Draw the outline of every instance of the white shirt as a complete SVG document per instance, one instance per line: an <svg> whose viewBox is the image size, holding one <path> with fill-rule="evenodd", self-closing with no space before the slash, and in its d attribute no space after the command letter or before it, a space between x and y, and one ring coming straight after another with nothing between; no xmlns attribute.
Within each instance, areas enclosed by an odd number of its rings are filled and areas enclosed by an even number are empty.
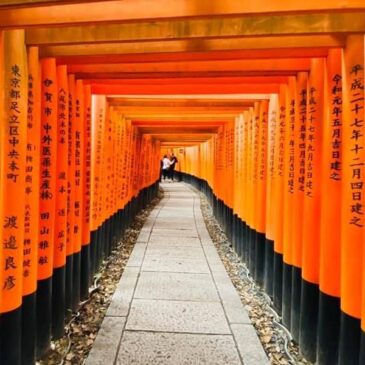
<svg viewBox="0 0 365 365"><path fill-rule="evenodd" d="M168 169L171 165L171 161L167 158L163 158L163 165L162 169L164 170Z"/></svg>

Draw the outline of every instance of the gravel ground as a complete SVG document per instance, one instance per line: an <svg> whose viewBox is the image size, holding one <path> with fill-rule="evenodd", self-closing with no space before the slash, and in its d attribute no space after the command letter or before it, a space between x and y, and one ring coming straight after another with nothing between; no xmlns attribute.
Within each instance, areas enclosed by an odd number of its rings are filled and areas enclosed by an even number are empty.
<svg viewBox="0 0 365 365"><path fill-rule="evenodd" d="M253 281L245 264L242 263L232 248L232 245L216 220L213 215L211 207L204 194L200 193L201 203L201 207L207 228L229 275L234 285L240 296L241 300L247 311L272 365L285 365L289 364L308 365L312 364L300 356L297 344L291 341L290 335L282 325L280 316L274 310L270 305L268 296Z"/></svg>
<svg viewBox="0 0 365 365"><path fill-rule="evenodd" d="M96 287L92 289L89 300L82 303L78 312L74 314L70 321L65 328L65 336L61 339L51 343L51 349L45 358L36 363L40 365L78 365L83 364L92 346L112 298L112 296L123 272L141 229L150 212L164 195L160 190L159 196L150 203L147 208L138 214L132 224L126 231L121 240L108 259L103 262L101 269L95 278Z"/></svg>

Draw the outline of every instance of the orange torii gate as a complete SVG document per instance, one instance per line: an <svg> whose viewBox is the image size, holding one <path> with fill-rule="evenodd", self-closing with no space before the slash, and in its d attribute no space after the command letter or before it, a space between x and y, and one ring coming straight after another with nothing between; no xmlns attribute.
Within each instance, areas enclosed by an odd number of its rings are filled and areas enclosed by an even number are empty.
<svg viewBox="0 0 365 365"><path fill-rule="evenodd" d="M364 2L360 0L291 2L213 0L208 3L185 0L157 0L152 9L148 0L77 0L5 0L0 3L0 93L4 114L0 129L0 363L11 364L31 364L48 350L51 340L62 337L65 320L87 296L91 280L137 211L156 194L161 154L173 151L178 158L181 177L204 191L240 257L246 262L254 279L265 289L306 358L321 365L363 364L365 360L365 299L363 274L364 206L363 184L364 146Z"/></svg>

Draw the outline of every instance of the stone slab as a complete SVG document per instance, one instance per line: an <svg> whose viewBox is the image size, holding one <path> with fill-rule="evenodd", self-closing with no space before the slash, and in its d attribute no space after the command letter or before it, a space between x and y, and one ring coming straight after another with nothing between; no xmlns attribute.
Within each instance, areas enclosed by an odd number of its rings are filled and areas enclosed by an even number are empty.
<svg viewBox="0 0 365 365"><path fill-rule="evenodd" d="M130 312L126 326L127 330L151 331L170 332L200 333L221 334L229 334L231 333L227 323L223 309L220 303L212 302L173 301L139 299L133 299Z"/></svg>
<svg viewBox="0 0 365 365"><path fill-rule="evenodd" d="M198 274L176 273L166 272L168 273L152 272L142 272L139 278L135 293L133 298L153 299L176 300L205 301L219 301L219 299L215 285L210 274Z"/></svg>
<svg viewBox="0 0 365 365"><path fill-rule="evenodd" d="M204 252L201 247L197 246L198 247L191 247L187 250L185 247L177 246L169 246L149 245L146 251L146 258L155 257L165 257L186 258L199 259L204 260L205 258Z"/></svg>
<svg viewBox="0 0 365 365"><path fill-rule="evenodd" d="M228 319L229 323L233 323L250 324L252 320L250 320L247 312L244 307L236 290L231 280L226 272L213 272L213 277L219 293L221 300Z"/></svg>
<svg viewBox="0 0 365 365"><path fill-rule="evenodd" d="M155 244L161 246L165 246L165 245L169 246L196 247L196 246L200 247L201 246L200 241L198 238L190 237L191 238L183 237L172 237L162 236L152 235L148 243L149 243L149 248L150 246Z"/></svg>
<svg viewBox="0 0 365 365"><path fill-rule="evenodd" d="M149 271L170 272L193 273L209 273L209 268L205 259L200 259L179 258L173 257L145 257L143 263L142 267L142 271Z"/></svg>
<svg viewBox="0 0 365 365"><path fill-rule="evenodd" d="M222 262L218 253L214 245L204 245L203 248L209 265L218 265Z"/></svg>
<svg viewBox="0 0 365 365"><path fill-rule="evenodd" d="M126 331L123 336L120 349L117 360L117 365L127 365L131 364L146 365L199 365L203 364L212 365L237 365L241 364L232 336L220 335L205 335L166 333L134 332Z"/></svg>
<svg viewBox="0 0 365 365"><path fill-rule="evenodd" d="M137 243L147 243L149 240L150 234L152 233L148 232L143 232L143 233L141 232L138 237L137 239Z"/></svg>
<svg viewBox="0 0 365 365"><path fill-rule="evenodd" d="M106 316L127 316L129 312L130 305L133 297L134 291L138 278L139 272L139 268L135 267L126 267L123 273L121 280L118 285L116 290L113 295L111 303L107 311Z"/></svg>
<svg viewBox="0 0 365 365"><path fill-rule="evenodd" d="M193 219L184 219L182 223L179 219L172 219L166 220L168 219L164 220L157 220L154 225L154 229L176 229L177 226L179 230L180 229L187 230L192 229L193 226L195 229L195 223Z"/></svg>
<svg viewBox="0 0 365 365"><path fill-rule="evenodd" d="M269 365L270 363L266 354L259 339L253 326L251 325L235 324L231 325L232 331L238 347L240 353L243 360L244 365Z"/></svg>
<svg viewBox="0 0 365 365"><path fill-rule="evenodd" d="M161 228L163 229L154 228L152 232L152 235L164 236L181 237L198 237L197 231L194 229L169 229Z"/></svg>
<svg viewBox="0 0 365 365"><path fill-rule="evenodd" d="M140 267L142 264L145 253L147 246L147 244L145 243L137 243L134 247L132 252L129 258L126 266L129 267L133 266L138 267Z"/></svg>
<svg viewBox="0 0 365 365"><path fill-rule="evenodd" d="M91 350L84 365L100 365L113 364L117 355L118 348L122 335L126 319L123 317L105 317L100 328Z"/></svg>

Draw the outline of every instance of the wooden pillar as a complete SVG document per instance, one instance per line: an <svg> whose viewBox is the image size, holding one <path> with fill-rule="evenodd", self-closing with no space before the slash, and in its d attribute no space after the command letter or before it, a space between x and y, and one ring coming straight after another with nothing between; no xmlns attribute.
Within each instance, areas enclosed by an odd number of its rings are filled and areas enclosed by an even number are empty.
<svg viewBox="0 0 365 365"><path fill-rule="evenodd" d="M342 309L339 354L339 364L357 364L360 345L360 330L362 283L364 228L364 201L365 195L363 183L365 174L365 169L363 162L365 157L364 150L364 35L359 35L348 36L343 56L343 126L342 131L343 157L342 181L341 232L341 311Z"/></svg>
<svg viewBox="0 0 365 365"><path fill-rule="evenodd" d="M68 165L67 174L68 178L67 183L67 228L66 251L66 260L65 297L66 317L69 318L71 313L73 304L74 280L73 276L74 246L74 213L75 191L74 179L75 169L75 155L73 125L75 122L74 114L75 92L75 86L74 75L68 75L68 142L67 165Z"/></svg>
<svg viewBox="0 0 365 365"><path fill-rule="evenodd" d="M57 140L57 109L58 99L57 95L58 91L57 84L56 60L52 58L48 58L41 61L41 82L42 86L41 95L41 141L40 166L40 209L38 259L38 279L37 302L37 358L41 357L49 348L51 336L52 306L52 282L54 250L55 210L56 196Z"/></svg>
<svg viewBox="0 0 365 365"><path fill-rule="evenodd" d="M320 244L320 286L317 351L317 361L319 365L333 364L337 362L338 352L340 321L340 260L341 238L341 213L342 143L342 86L341 49L333 49L329 51L325 76L325 94L323 128L323 146L321 188L326 194L321 194L321 221Z"/></svg>
<svg viewBox="0 0 365 365"><path fill-rule="evenodd" d="M78 308L80 302L81 278L81 248L83 224L83 190L84 186L83 182L84 172L84 108L83 83L80 79L75 81L74 98L72 123L74 156L74 175L72 175L74 183L74 203L73 207L74 213L73 236L74 240L73 245L73 301L72 306L74 310Z"/></svg>
<svg viewBox="0 0 365 365"><path fill-rule="evenodd" d="M300 344L302 353L311 361L315 362L316 357L317 329L319 290L319 263L320 241L320 228L321 182L322 135L323 121L323 100L324 78L324 59L312 59L308 85L307 104L306 145L305 187L303 221L303 241L301 306L300 325Z"/></svg>
<svg viewBox="0 0 365 365"><path fill-rule="evenodd" d="M39 232L39 191L40 187L39 183L40 175L40 141L41 125L40 121L41 107L41 94L40 71L38 52L38 48L31 46L28 50L28 96L27 119L27 139L25 189L25 211L24 234L23 269L23 296L22 319L22 363L31 363L35 361L35 338L34 333L36 333L36 307L38 240Z"/></svg>
<svg viewBox="0 0 365 365"><path fill-rule="evenodd" d="M3 142L1 147L3 156L2 191L2 238L1 285L0 289L2 297L0 311L1 330L0 337L0 363L17 365L21 363L21 311L23 288L24 207L25 189L26 138L27 134L27 63L24 39L24 30L4 31L4 81L3 85L4 93L4 106L1 125Z"/></svg>
<svg viewBox="0 0 365 365"><path fill-rule="evenodd" d="M295 138L294 142L295 146L295 170L297 173L294 184L294 207L303 207L305 185L306 143L307 98L308 76L306 72L299 72L297 76L297 84L298 116L298 121L295 132ZM303 225L303 209L295 209L293 213L293 239L292 258L293 262L292 275L291 319L291 331L295 340L299 343L300 314L302 277L302 257Z"/></svg>
<svg viewBox="0 0 365 365"><path fill-rule="evenodd" d="M91 164L91 89L90 85L83 86L84 103L83 120L84 118L83 138L84 142L83 147L83 163L84 167L83 174L83 181L82 179L83 187L82 226L83 227L82 234L81 263L81 300L85 300L88 298L89 294L91 262L90 231L90 206Z"/></svg>
<svg viewBox="0 0 365 365"><path fill-rule="evenodd" d="M289 329L291 325L291 310L292 288L293 247L294 232L293 217L295 208L294 205L295 179L296 174L295 167L295 129L298 123L296 77L290 77L288 84L288 97L286 101L287 118L285 128L285 148L284 171L284 188L283 192L284 206L283 233L283 281L282 312L283 322Z"/></svg>
<svg viewBox="0 0 365 365"><path fill-rule="evenodd" d="M93 272L96 272L99 266L100 260L100 254L102 223L101 213L102 195L102 170L103 158L102 158L104 134L105 113L106 101L105 96L93 96L92 103L92 119L91 142L91 148L92 152L91 159L91 197L90 195L91 212L90 229L92 233L92 247L91 254L93 266Z"/></svg>
<svg viewBox="0 0 365 365"><path fill-rule="evenodd" d="M256 225L256 233L257 231L256 240L256 280L259 285L262 286L264 282L265 260L265 249L266 241L265 237L266 223L266 184L267 162L267 145L268 123L268 100L264 100L260 102L259 113L259 137L257 142L258 146L257 173L257 202Z"/></svg>
<svg viewBox="0 0 365 365"><path fill-rule="evenodd" d="M287 120L287 97L288 88L286 84L282 84L280 87L278 111L278 121L276 126L275 145L275 175L273 183L274 205L276 211L282 212L284 207L283 193L284 185L284 171L285 149L285 127ZM283 214L277 214L274 219L274 252L273 291L274 305L280 314L282 310L282 282L283 260Z"/></svg>
<svg viewBox="0 0 365 365"><path fill-rule="evenodd" d="M265 229L265 262L264 285L265 290L269 296L273 296L273 283L274 249L274 213L275 209L274 200L274 189L275 167L276 140L276 136L278 120L278 94L272 94L269 101L268 120L268 136L267 146L268 150L267 152L268 158L267 162L266 185L266 206Z"/></svg>
<svg viewBox="0 0 365 365"><path fill-rule="evenodd" d="M66 280L67 222L67 209L68 197L67 193L68 183L68 160L64 157L68 155L68 118L69 98L67 66L57 66L58 90L57 133L57 157L56 188L55 193L56 197L54 243L54 264L52 296L52 337L55 339L61 338L64 332L65 312L66 307L65 300Z"/></svg>

